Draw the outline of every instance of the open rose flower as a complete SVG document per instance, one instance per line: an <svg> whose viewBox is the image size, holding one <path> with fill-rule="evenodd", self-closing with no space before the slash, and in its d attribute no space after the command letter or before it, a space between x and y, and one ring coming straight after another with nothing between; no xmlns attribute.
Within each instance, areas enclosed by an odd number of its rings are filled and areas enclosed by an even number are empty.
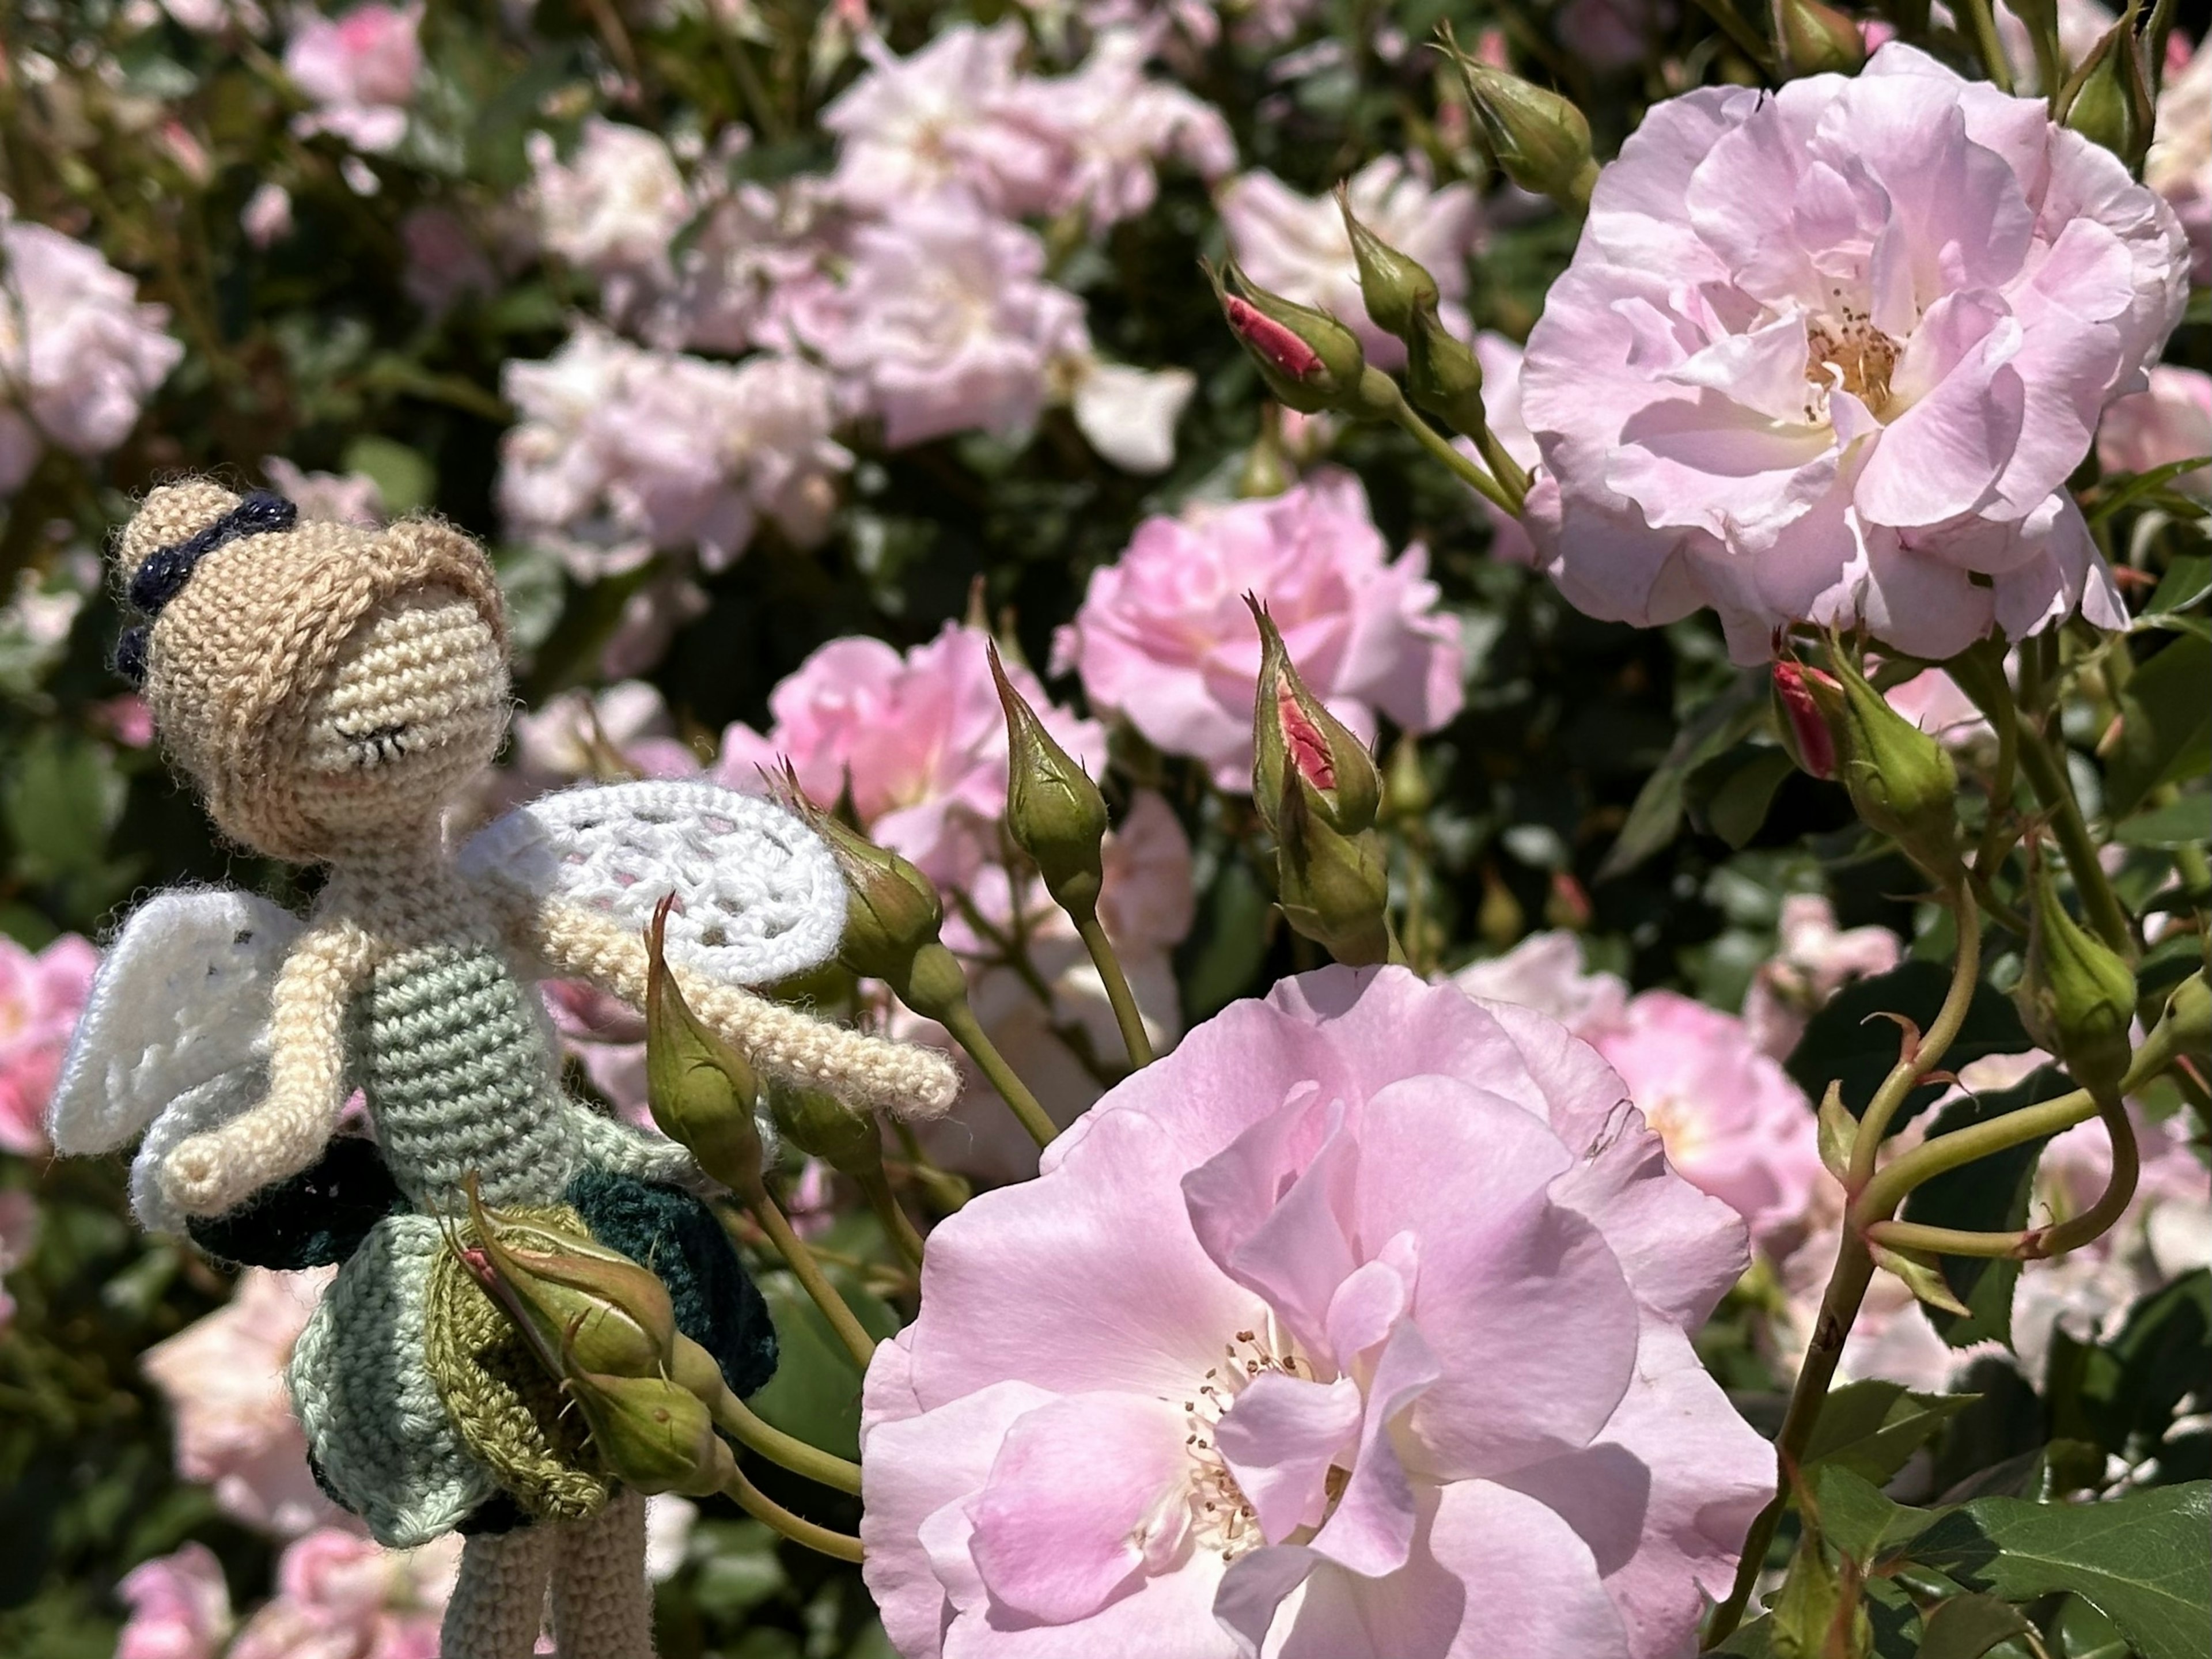
<svg viewBox="0 0 2212 1659"><path fill-rule="evenodd" d="M188 1541L172 1554L143 1562L123 1577L115 1591L130 1613L118 1637L114 1659L216 1659L234 1625L227 1583L219 1561L205 1545Z"/></svg>
<svg viewBox="0 0 2212 1659"><path fill-rule="evenodd" d="M48 1146L43 1122L64 1054L86 1000L99 960L96 950L82 938L70 933L35 953L0 934L0 1151L35 1158L45 1156Z"/></svg>
<svg viewBox="0 0 2212 1659"><path fill-rule="evenodd" d="M2212 455L2212 376L2198 370L2161 364L2150 371L2148 389L2116 401L2108 410L2097 436L2100 463L2110 471L2144 472L2170 464ZM2212 465L2191 469L2172 479L2172 488L2201 497L2212 496Z"/></svg>
<svg viewBox="0 0 2212 1659"><path fill-rule="evenodd" d="M1965 81L1916 50L1891 43L1856 78L1812 76L1772 92L1710 88L1657 105L1599 179L1579 248L1528 342L1522 405L1546 463L1528 519L1548 568L1570 600L1595 616L1649 626L1711 605L1741 662L1765 660L1776 629L1794 622L1862 623L1899 651L1941 659L1996 629L2017 638L2080 611L2109 626L2124 616L2110 577L2063 483L2087 453L2105 404L2141 385L2186 299L2187 252L2173 212L2104 149L2050 124L2044 106Z"/></svg>
<svg viewBox="0 0 2212 1659"><path fill-rule="evenodd" d="M1046 1152L1038 1180L981 1195L932 1236L918 1321L878 1352L865 1389L865 1575L893 1644L906 1656L1138 1655L1160 1659L1443 1659L1447 1654L1572 1654L1578 1659L1659 1659L1691 1641L1707 1594L1724 1587L1744 1525L1771 1489L1771 1455L1698 1364L1687 1340L1745 1261L1736 1218L1671 1174L1617 1079L1588 1048L1527 1010L1485 1006L1398 969L1331 969L1284 982L1263 1002L1237 1003L1111 1093Z"/></svg>
<svg viewBox="0 0 2212 1659"><path fill-rule="evenodd" d="M404 138L422 59L417 34L424 9L419 3L404 8L375 3L359 6L336 20L306 15L287 44L283 66L293 82L317 107L295 118L294 128L302 137L328 131L364 152L382 153L394 149Z"/></svg>
<svg viewBox="0 0 2212 1659"><path fill-rule="evenodd" d="M1427 732L1449 722L1462 705L1458 622L1437 611L1437 588L1425 578L1425 552L1417 545L1392 560L1356 477L1331 468L1273 498L1194 506L1180 516L1146 519L1120 561L1093 574L1076 619L1054 639L1054 670L1076 669L1094 705L1117 710L1157 747L1205 762L1220 788L1243 793L1250 788L1253 688L1260 665L1260 639L1243 595L1253 593L1267 603L1303 678L1339 718L1364 738L1375 733L1378 711L1407 730Z"/></svg>

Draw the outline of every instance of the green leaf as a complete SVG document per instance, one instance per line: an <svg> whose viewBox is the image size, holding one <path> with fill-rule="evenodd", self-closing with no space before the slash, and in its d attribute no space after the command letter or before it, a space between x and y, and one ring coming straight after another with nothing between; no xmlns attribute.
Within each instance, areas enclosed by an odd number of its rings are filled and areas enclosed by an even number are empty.
<svg viewBox="0 0 2212 1659"><path fill-rule="evenodd" d="M760 1285L770 1309L779 1342L778 1367L772 1379L747 1401L757 1413L775 1426L838 1456L858 1458L861 1373L812 1300L787 1271L763 1274ZM868 1334L884 1339L896 1333L900 1322L886 1304L861 1290L840 1267L826 1271Z"/></svg>
<svg viewBox="0 0 2212 1659"><path fill-rule="evenodd" d="M2144 1659L2203 1659L2212 1594L2212 1547L2208 1547L2208 1528L2212 1528L2212 1481L2153 1489L2100 1503L2040 1505L2003 1498L1980 1498L1946 1516L1921 1535L1911 1551L1914 1560L1937 1568L1966 1586L2019 1603L2063 1592L2077 1594L2112 1620Z"/></svg>
<svg viewBox="0 0 2212 1659"><path fill-rule="evenodd" d="M2094 502L2086 516L2092 524L2103 522L2127 505L2154 495L2176 478L2208 465L2208 457L2195 457L2168 463L2141 473L2130 476Z"/></svg>
<svg viewBox="0 0 2212 1659"><path fill-rule="evenodd" d="M1949 988L1949 969L1936 963L1914 959L1889 973L1848 985L1814 1015L1784 1066L1811 1099L1822 1099L1831 1080L1839 1083L1844 1101L1855 1117L1860 1115L1899 1056L1899 1030L1884 1013L1901 1014L1923 1031L1932 1024ZM1953 1069L1991 1054L2018 1054L2033 1048L2010 1000L1985 983L1976 987L1961 1031L1944 1056L1943 1065ZM1938 1098L1943 1085L1931 1083L1911 1091L1892 1127L1893 1131Z"/></svg>
<svg viewBox="0 0 2212 1659"><path fill-rule="evenodd" d="M1978 1231L2011 1231L2027 1226L2038 1161L2047 1136L1937 1175L1906 1197L1901 1218L1925 1224ZM1944 1279L1968 1311L1963 1316L1930 1307L1923 1310L1948 1346L1960 1349L1986 1340L2011 1343L2011 1310L2021 1265L2018 1261L1946 1255L1937 1257ZM2069 1092L2073 1085L2054 1067L2045 1066L2010 1089L1962 1097L1943 1107L1929 1127L1929 1138L1990 1121Z"/></svg>
<svg viewBox="0 0 2212 1659"><path fill-rule="evenodd" d="M2212 555L2185 555L2173 558L2144 611L2145 615L2164 614L2191 608L2212 593Z"/></svg>
<svg viewBox="0 0 2212 1659"><path fill-rule="evenodd" d="M1741 851L1764 825L1776 791L1796 769L1787 751L1771 746L1747 747L1738 760L1735 751L1712 765L1735 762L1724 779L1719 781L1704 804L1702 815L1707 827L1732 848Z"/></svg>
<svg viewBox="0 0 2212 1659"><path fill-rule="evenodd" d="M2151 789L2212 769L2212 641L2185 633L2160 649L2134 672L2119 697L2121 714L2120 738L2107 767L2105 811L2115 819L2130 815Z"/></svg>
<svg viewBox="0 0 2212 1659"><path fill-rule="evenodd" d="M1841 1576L1828 1561L1818 1531L1808 1525L1792 1558L1784 1582L1772 1605L1770 1649L1776 1659L1830 1659L1830 1656L1846 1655L1856 1659L1871 1649L1871 1633L1859 1595L1856 1575Z"/></svg>
<svg viewBox="0 0 2212 1659"><path fill-rule="evenodd" d="M2194 793L2129 817L2114 827L2113 838L2123 844L2154 848L2175 848L2212 842L2212 793Z"/></svg>
<svg viewBox="0 0 2212 1659"><path fill-rule="evenodd" d="M2002 1642L2033 1632L2033 1627L2018 1610L2003 1601L1985 1595L1968 1594L1943 1601L1926 1620L1917 1659L1980 1659Z"/></svg>
<svg viewBox="0 0 2212 1659"><path fill-rule="evenodd" d="M343 453L342 465L349 471L364 474L376 483L386 514L395 518L428 506L434 498L437 480L434 467L420 452L394 440L374 434L363 434L352 440Z"/></svg>
<svg viewBox="0 0 2212 1659"><path fill-rule="evenodd" d="M1689 718L1664 760L1644 783L1615 842L1594 877L1599 883L1628 872L1674 838L1684 812L1685 786L1691 772L1736 744L1769 718L1766 670L1746 671L1729 688Z"/></svg>
<svg viewBox="0 0 2212 1659"><path fill-rule="evenodd" d="M2053 1346L2046 1390L2051 1401L2054 1432L2092 1440L2100 1449L2136 1461L2163 1446L2185 1401L2212 1374L2212 1270L2198 1269L2142 1297L2130 1310L2118 1334L2106 1345L2082 1345L2060 1333Z"/></svg>
<svg viewBox="0 0 2212 1659"><path fill-rule="evenodd" d="M1900 1551L1938 1517L1934 1512L1897 1504L1880 1491L1874 1484L1849 1468L1832 1462L1819 1467L1808 1482L1822 1536L1836 1549L1869 1571L1887 1556Z"/></svg>
<svg viewBox="0 0 2212 1659"><path fill-rule="evenodd" d="M1948 1419L1974 1402L1972 1395L1931 1395L1914 1394L1893 1382L1871 1379L1850 1384L1830 1394L1800 1463L1801 1479L1808 1479L1820 1465L1833 1465L1876 1484L1890 1480L1919 1447L1933 1437Z"/></svg>

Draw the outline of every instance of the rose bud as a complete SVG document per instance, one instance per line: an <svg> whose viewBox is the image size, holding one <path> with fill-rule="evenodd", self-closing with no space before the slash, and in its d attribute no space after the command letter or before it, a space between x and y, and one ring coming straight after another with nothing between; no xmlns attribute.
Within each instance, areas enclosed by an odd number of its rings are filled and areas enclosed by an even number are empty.
<svg viewBox="0 0 2212 1659"><path fill-rule="evenodd" d="M756 1113L760 1091L757 1074L746 1058L696 1018L667 968L662 949L668 901L662 902L648 931L648 976L646 1007L647 1104L657 1127L690 1151L702 1170L732 1191L747 1191L757 1183L764 1160Z"/></svg>
<svg viewBox="0 0 2212 1659"><path fill-rule="evenodd" d="M1455 53L1455 60L1486 142L1500 168L1525 191L1548 196L1577 213L1586 209L1597 173L1588 120L1571 100L1474 58Z"/></svg>
<svg viewBox="0 0 2212 1659"><path fill-rule="evenodd" d="M1863 65L1866 56L1865 43L1855 20L1818 0L1775 0L1773 27L1784 69L1791 77L1830 72L1852 74Z"/></svg>
<svg viewBox="0 0 2212 1659"><path fill-rule="evenodd" d="M826 1091L780 1083L769 1089L769 1100L777 1129L802 1152L844 1173L857 1176L881 1170L883 1160L880 1131L873 1117L854 1109Z"/></svg>
<svg viewBox="0 0 2212 1659"><path fill-rule="evenodd" d="M1228 323L1258 368L1271 393L1285 406L1305 414L1359 407L1360 382L1366 371L1363 350L1356 337L1330 313L1295 303L1256 287L1232 264L1224 275L1206 267ZM1241 293L1231 292L1231 282Z"/></svg>
<svg viewBox="0 0 2212 1659"><path fill-rule="evenodd" d="M647 1497L666 1492L698 1498L719 1492L737 1476L734 1455L715 1429L708 1406L687 1389L664 1376L629 1377L580 1370L565 1378L565 1390L586 1419L592 1444L611 1474Z"/></svg>
<svg viewBox="0 0 2212 1659"><path fill-rule="evenodd" d="M1837 753L1833 734L1807 682L1817 677L1839 698L1842 688L1832 678L1794 660L1785 659L1774 663L1770 690L1778 727L1784 747L1799 769L1818 779L1833 780L1837 774Z"/></svg>
<svg viewBox="0 0 2212 1659"><path fill-rule="evenodd" d="M1440 292L1431 274L1413 259L1383 242L1353 216L1346 186L1340 183L1335 198L1352 248L1365 308L1375 325L1403 339L1411 339L1416 314L1424 308L1433 311L1440 302Z"/></svg>
<svg viewBox="0 0 2212 1659"><path fill-rule="evenodd" d="M1304 787L1293 776L1286 777L1275 813L1279 906L1295 930L1324 946L1336 962L1353 966L1377 964L1389 958L1390 938L1386 912L1389 892L1388 860L1380 835L1371 829L1347 837L1309 811Z"/></svg>
<svg viewBox="0 0 2212 1659"><path fill-rule="evenodd" d="M2155 112L2134 31L2136 7L2131 5L2124 16L2108 31L2075 70L2059 95L2058 106L2063 125L2112 151L2132 173L2139 170L2152 138Z"/></svg>
<svg viewBox="0 0 2212 1659"><path fill-rule="evenodd" d="M2135 1015L2137 988L2134 970L2117 953L2075 921L2061 902L2048 864L2040 864L2033 877L2029 937L2025 966L2015 994L2024 1026L2039 1044L2056 1054L2078 1085L2100 1095L2117 1091L2133 1059L2130 1032Z"/></svg>
<svg viewBox="0 0 2212 1659"><path fill-rule="evenodd" d="M630 1377L658 1377L677 1334L668 1292L653 1273L629 1259L584 1237L538 1223L506 1220L483 1206L473 1180L468 1184L468 1208L475 1243L459 1246L460 1260L471 1275L502 1309L554 1375L565 1376L580 1369Z"/></svg>
<svg viewBox="0 0 2212 1659"><path fill-rule="evenodd" d="M1270 806L1291 789L1301 793L1307 811L1339 835L1356 835L1373 825L1381 803L1382 778L1364 744L1312 694L1298 676L1279 633L1262 604L1247 595L1262 637L1263 655L1255 691L1255 800L1271 832L1280 836L1282 830Z"/></svg>
<svg viewBox="0 0 2212 1659"><path fill-rule="evenodd" d="M1006 716L1009 742L1007 826L1016 842L1036 864L1049 896L1079 924L1095 917L1103 883L1103 842L1108 825L1107 806L1097 785L1055 739L1007 678L994 644L987 647L988 662Z"/></svg>
<svg viewBox="0 0 2212 1659"><path fill-rule="evenodd" d="M1922 869L1940 880L1950 880L1957 873L1957 773L1951 758L1940 742L1898 714L1839 649L1831 653L1836 678L1807 676L1802 682L1835 738L1839 774L1863 823L1892 840Z"/></svg>

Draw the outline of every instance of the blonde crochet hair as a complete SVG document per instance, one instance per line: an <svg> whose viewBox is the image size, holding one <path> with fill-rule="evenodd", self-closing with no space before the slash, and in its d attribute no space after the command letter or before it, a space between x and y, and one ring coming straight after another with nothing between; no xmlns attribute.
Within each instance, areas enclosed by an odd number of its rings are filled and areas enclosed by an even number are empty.
<svg viewBox="0 0 2212 1659"><path fill-rule="evenodd" d="M361 623L410 595L443 588L475 607L503 659L507 637L503 605L489 561L469 537L436 519L404 520L380 531L335 522L292 521L288 506L270 497L243 498L210 480L197 479L155 489L122 532L115 553L122 586L143 598L150 567L158 598L143 645L143 689L157 728L176 762L197 781L219 826L232 837L270 855L310 863L329 855L328 832L301 792L299 774L314 703ZM235 531L238 516L265 503L279 510Z"/></svg>

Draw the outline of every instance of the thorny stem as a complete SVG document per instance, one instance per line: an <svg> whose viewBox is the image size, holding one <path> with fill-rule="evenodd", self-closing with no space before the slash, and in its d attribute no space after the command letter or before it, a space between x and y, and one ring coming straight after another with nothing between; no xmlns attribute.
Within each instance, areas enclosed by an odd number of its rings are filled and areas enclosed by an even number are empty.
<svg viewBox="0 0 2212 1659"><path fill-rule="evenodd" d="M1152 1064L1154 1055L1142 1017L1115 951L1093 908L1087 919L1077 919L1078 932L1104 986L1133 1071Z"/></svg>
<svg viewBox="0 0 2212 1659"><path fill-rule="evenodd" d="M742 1195L754 1219L819 1309L844 1346L864 1372L869 1365L877 1345L826 1276L811 1250L794 1232L786 1217L757 1179Z"/></svg>
<svg viewBox="0 0 2212 1659"><path fill-rule="evenodd" d="M720 1400L714 1403L712 1415L716 1426L742 1445L787 1469L834 1489L856 1496L861 1492L861 1471L860 1466L781 1431L757 1416L726 1387Z"/></svg>
<svg viewBox="0 0 2212 1659"><path fill-rule="evenodd" d="M1946 998L1929 1030L1900 1057L1861 1115L1846 1185L1853 1193L1863 1188L1874 1176L1875 1159L1891 1120L1923 1077L1934 1069L1962 1027L1979 980L1981 935L1980 915L1966 892L1955 884L1944 898L1953 915L1958 936L1957 957Z"/></svg>
<svg viewBox="0 0 2212 1659"><path fill-rule="evenodd" d="M834 1559L857 1564L863 1560L862 1545L857 1537L823 1528L793 1514L760 1492L740 1470L722 1490L750 1516L782 1536Z"/></svg>
<svg viewBox="0 0 2212 1659"><path fill-rule="evenodd" d="M932 1011L977 1066L1041 1149L1050 1144L1058 1130L1038 1101L992 1043L963 998L956 1008Z"/></svg>

